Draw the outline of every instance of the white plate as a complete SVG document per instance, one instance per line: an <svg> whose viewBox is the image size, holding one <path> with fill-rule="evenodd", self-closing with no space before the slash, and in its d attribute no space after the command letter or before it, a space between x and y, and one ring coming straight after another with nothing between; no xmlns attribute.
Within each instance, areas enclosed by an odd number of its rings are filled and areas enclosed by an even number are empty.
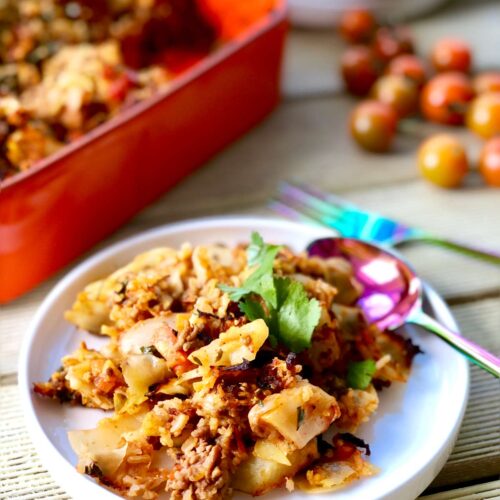
<svg viewBox="0 0 500 500"><path fill-rule="evenodd" d="M311 239L331 234L328 230L275 219L239 217L203 219L160 227L119 243L99 253L78 266L59 282L40 307L27 334L20 358L19 377L27 426L44 464L62 487L76 499L117 499L115 495L75 470L76 458L67 439L67 430L77 428L90 428L103 415L101 411L56 404L52 401L40 398L32 393L32 382L46 380L59 365L61 357L77 346L82 339L95 347L100 339L78 331L63 320L63 312L70 307L76 295L87 283L110 273L139 253L156 246L167 245L177 247L186 240L192 243L221 242L231 244L248 240L251 230L258 230L267 241L289 244L294 250L302 250ZM356 433L369 442L372 450L371 461L380 468L380 474L360 481L334 494L336 500L356 499L369 500L382 499L403 500L416 498L439 472L450 453L462 419L467 400L469 378L466 360L438 338L426 333L413 330L410 335L426 354L416 356L410 380L407 384L395 384L380 394L381 403L377 414ZM454 330L457 326L445 304L435 292L428 290L428 297L436 318ZM281 491L269 495L264 498L323 499L331 495L303 495L298 492L287 494Z"/></svg>

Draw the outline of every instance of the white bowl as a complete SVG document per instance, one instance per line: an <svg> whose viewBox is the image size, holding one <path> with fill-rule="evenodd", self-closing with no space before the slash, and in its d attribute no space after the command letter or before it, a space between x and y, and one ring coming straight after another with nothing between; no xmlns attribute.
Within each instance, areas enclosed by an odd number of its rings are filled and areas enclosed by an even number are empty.
<svg viewBox="0 0 500 500"><path fill-rule="evenodd" d="M92 346L99 344L100 338L77 330L63 320L63 312L70 307L78 291L91 281L104 276L131 260L136 254L157 246L166 245L176 247L187 240L192 243L221 242L232 244L248 240L251 230L258 230L266 241L288 244L295 250L301 250L313 239L331 234L328 230L281 220L245 217L201 219L160 227L126 240L100 252L78 266L62 279L46 298L35 316L25 339L20 359L19 380L27 426L44 464L59 484L76 499L110 499L118 497L75 470L76 458L67 440L67 431L76 428L91 428L104 413L100 411L57 404L32 393L33 382L46 380L59 365L61 357L75 348L82 339ZM371 461L381 469L377 475L357 482L333 494L336 500L414 499L421 493L442 468L453 446L463 415L467 400L469 377L466 359L436 337L421 331L408 329L409 334L425 353L416 357L409 382L405 384L394 384L380 394L380 405L377 414L356 433L371 444ZM450 328L458 328L443 300L429 288L426 293L435 317ZM308 495L278 491L264 497L317 500L328 498L328 494Z"/></svg>

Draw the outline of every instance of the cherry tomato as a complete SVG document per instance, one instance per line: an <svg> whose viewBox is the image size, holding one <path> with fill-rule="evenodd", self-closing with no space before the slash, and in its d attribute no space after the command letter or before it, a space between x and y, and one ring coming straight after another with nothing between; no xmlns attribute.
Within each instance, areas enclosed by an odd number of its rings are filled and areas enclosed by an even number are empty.
<svg viewBox="0 0 500 500"><path fill-rule="evenodd" d="M481 152L479 163L479 170L486 183L492 186L500 187L500 137L496 137L486 142Z"/></svg>
<svg viewBox="0 0 500 500"><path fill-rule="evenodd" d="M466 116L466 121L468 128L483 138L490 138L496 135L500 135L500 92L489 92L481 95L472 101Z"/></svg>
<svg viewBox="0 0 500 500"><path fill-rule="evenodd" d="M476 76L473 80L473 87L476 94L481 94L487 92L500 92L500 72L488 72L482 73Z"/></svg>
<svg viewBox="0 0 500 500"><path fill-rule="evenodd" d="M381 27L376 31L373 43L374 50L378 57L384 61L387 62L399 55L413 53L414 51L413 37L409 28L405 26L395 26L391 27Z"/></svg>
<svg viewBox="0 0 500 500"><path fill-rule="evenodd" d="M377 100L385 103L391 106L400 118L407 116L414 113L418 110L419 96L417 87L412 81L401 75L385 75L377 80L372 89L372 96Z"/></svg>
<svg viewBox="0 0 500 500"><path fill-rule="evenodd" d="M339 28L340 34L345 41L352 44L361 43L370 41L377 24L373 14L369 11L362 9L346 11L340 19Z"/></svg>
<svg viewBox="0 0 500 500"><path fill-rule="evenodd" d="M459 125L463 123L468 104L474 98L474 93L470 81L464 74L455 72L449 72L440 74L434 77L425 85L421 94L421 99L420 104L422 113L428 120L444 124L455 125Z"/></svg>
<svg viewBox="0 0 500 500"><path fill-rule="evenodd" d="M438 134L426 140L420 147L418 153L418 166L423 176L429 181L442 187L448 188L459 187L468 171L468 162L465 150L458 140L452 136L447 134Z"/></svg>
<svg viewBox="0 0 500 500"><path fill-rule="evenodd" d="M421 89L427 80L427 72L423 61L417 56L410 54L402 54L391 60L386 70L386 74L400 75L412 80L416 84L419 89Z"/></svg>
<svg viewBox="0 0 500 500"><path fill-rule="evenodd" d="M367 94L380 74L381 70L381 66L374 53L369 47L363 46L351 46L344 53L341 60L341 69L344 82L348 91L355 95L362 96Z"/></svg>
<svg viewBox="0 0 500 500"><path fill-rule="evenodd" d="M393 141L395 135L397 123L397 116L394 110L388 104L373 100L367 100L359 104L354 110L351 116L350 125L351 134L358 144L365 149L374 152L383 152L389 149Z"/></svg>
<svg viewBox="0 0 500 500"><path fill-rule="evenodd" d="M440 40L435 44L431 53L431 60L434 67L438 72L453 71L457 71L467 73L470 71L471 61L472 59L470 47L467 43L459 39L451 38L446 38Z"/></svg>

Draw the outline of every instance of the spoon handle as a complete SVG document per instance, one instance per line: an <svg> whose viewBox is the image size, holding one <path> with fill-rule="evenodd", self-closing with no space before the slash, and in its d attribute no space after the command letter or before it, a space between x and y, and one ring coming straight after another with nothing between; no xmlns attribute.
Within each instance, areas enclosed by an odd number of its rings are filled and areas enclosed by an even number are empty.
<svg viewBox="0 0 500 500"><path fill-rule="evenodd" d="M417 311L409 316L407 319L408 322L419 326L437 335L450 345L469 358L469 360L496 377L500 379L500 359L480 346L445 327L422 311Z"/></svg>

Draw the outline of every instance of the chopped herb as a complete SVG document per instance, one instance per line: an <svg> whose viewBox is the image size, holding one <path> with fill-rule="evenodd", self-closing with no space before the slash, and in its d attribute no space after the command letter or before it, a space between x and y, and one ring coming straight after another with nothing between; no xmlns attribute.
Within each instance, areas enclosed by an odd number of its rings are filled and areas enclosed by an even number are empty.
<svg viewBox="0 0 500 500"><path fill-rule="evenodd" d="M85 466L85 474L86 474L92 477L100 478L104 475L98 465L92 462L91 464Z"/></svg>
<svg viewBox="0 0 500 500"><path fill-rule="evenodd" d="M202 363L198 357L194 356L192 356L193 361L198 365L201 366L202 364Z"/></svg>
<svg viewBox="0 0 500 500"><path fill-rule="evenodd" d="M357 437L350 433L341 433L337 435L342 439L342 440L354 445L358 448L364 449L367 456L370 456L371 452L370 447L363 439Z"/></svg>
<svg viewBox="0 0 500 500"><path fill-rule="evenodd" d="M148 394L153 393L156 391L161 384L157 383L154 383L148 387Z"/></svg>
<svg viewBox="0 0 500 500"><path fill-rule="evenodd" d="M355 389L366 389L370 383L372 379L372 377L376 370L376 364L374 360L369 359L359 362L351 362L348 367L347 380L348 386Z"/></svg>
<svg viewBox="0 0 500 500"><path fill-rule="evenodd" d="M273 274L273 267L274 261L281 247L265 244L261 236L257 233L252 233L251 242L247 250L247 258L249 266L255 269L240 287L232 287L225 285L219 285L220 289L229 295L230 299L235 302L239 302L239 308L251 321L261 318L265 320L270 330L270 341L273 346L280 342L295 352L299 352L310 346L313 332L319 321L321 310L319 303L316 299L309 299L303 285L299 282L286 277L278 277ZM260 296L259 300L254 296Z"/></svg>
<svg viewBox="0 0 500 500"><path fill-rule="evenodd" d="M299 429L304 419L305 415L304 409L300 406L298 407L297 408L297 430Z"/></svg>
<svg viewBox="0 0 500 500"><path fill-rule="evenodd" d="M114 292L118 295L119 303L120 303L124 301L126 297L126 291L128 283L128 279L120 283L120 288Z"/></svg>
<svg viewBox="0 0 500 500"><path fill-rule="evenodd" d="M164 358L154 345L149 345L151 346L142 346L140 349L141 353L144 354L150 354L154 356L160 358Z"/></svg>
<svg viewBox="0 0 500 500"><path fill-rule="evenodd" d="M216 319L220 319L218 315L213 313L207 312L202 311L198 309L196 309L197 314L201 317L208 317Z"/></svg>

